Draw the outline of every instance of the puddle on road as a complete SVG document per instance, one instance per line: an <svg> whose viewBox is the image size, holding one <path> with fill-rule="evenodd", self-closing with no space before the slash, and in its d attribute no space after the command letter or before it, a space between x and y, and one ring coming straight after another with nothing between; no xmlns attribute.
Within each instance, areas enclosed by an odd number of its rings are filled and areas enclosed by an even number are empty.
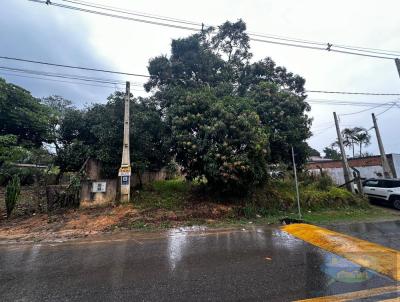
<svg viewBox="0 0 400 302"><path fill-rule="evenodd" d="M283 279L297 279L292 274L302 276L303 280L291 281L295 284L301 283L309 296L320 296L369 288L390 283L390 279L374 271L363 267L337 255L311 245L279 229L271 227L249 227L245 229L225 230L215 230L200 226L193 226L168 230L166 255L170 272L175 275L186 273L191 269L194 262L205 266L213 258L220 259L227 258L226 266L232 266L233 270L242 263L253 263L255 257L264 263L258 271L265 274L281 275ZM236 259L233 265L230 260L230 256ZM268 258L268 263L264 260Z"/></svg>

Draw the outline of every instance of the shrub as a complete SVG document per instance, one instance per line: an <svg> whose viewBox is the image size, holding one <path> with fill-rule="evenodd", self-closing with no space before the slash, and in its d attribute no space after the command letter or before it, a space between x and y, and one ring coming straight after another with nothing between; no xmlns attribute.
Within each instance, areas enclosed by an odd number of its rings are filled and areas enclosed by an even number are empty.
<svg viewBox="0 0 400 302"><path fill-rule="evenodd" d="M205 178L208 186L218 192L226 192L245 193L253 187L266 181L267 174L268 129L261 125L260 117L254 112L249 99L234 97L218 98L215 92L207 89L188 94L184 97L177 99L175 104L169 111L173 136L173 148L177 155L176 160L183 167L183 171L188 179Z"/></svg>
<svg viewBox="0 0 400 302"><path fill-rule="evenodd" d="M167 180L176 178L179 174L179 168L176 162L174 161L170 161L166 166L166 173L167 175L166 178L169 179Z"/></svg>
<svg viewBox="0 0 400 302"><path fill-rule="evenodd" d="M15 207L17 201L20 194L20 180L17 176L13 176L13 177L9 182L6 188L6 192L5 201L6 206L7 218L10 217L11 214Z"/></svg>
<svg viewBox="0 0 400 302"><path fill-rule="evenodd" d="M316 188L319 190L324 191L328 191L330 187L334 186L332 178L325 174L322 174L319 178L316 183Z"/></svg>

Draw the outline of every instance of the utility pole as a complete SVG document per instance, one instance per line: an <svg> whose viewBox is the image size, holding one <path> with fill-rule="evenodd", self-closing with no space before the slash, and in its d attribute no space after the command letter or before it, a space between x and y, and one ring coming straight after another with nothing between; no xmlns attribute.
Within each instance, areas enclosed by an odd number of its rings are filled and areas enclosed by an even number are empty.
<svg viewBox="0 0 400 302"><path fill-rule="evenodd" d="M351 177L350 169L349 166L345 152L345 149L343 143L343 139L340 130L338 120L336 113L337 112L333 112L336 128L338 139L339 144L341 152L342 158L343 171L346 185L347 188L350 192L355 193L353 183L352 185L351 180L353 180L353 177Z"/></svg>
<svg viewBox="0 0 400 302"><path fill-rule="evenodd" d="M376 135L380 152L381 155L382 165L383 170L385 178L393 178L393 174L389 165L384 148L379 129L378 127L376 118L374 113L372 113L372 117Z"/></svg>
<svg viewBox="0 0 400 302"><path fill-rule="evenodd" d="M296 194L297 199L298 211L299 219L301 219L302 218L301 213L300 203L299 192L297 176L297 172L294 153L293 145L292 147L292 153L293 167L295 180Z"/></svg>
<svg viewBox="0 0 400 302"><path fill-rule="evenodd" d="M396 58L395 61L395 62L399 75L400 78L400 59Z"/></svg>
<svg viewBox="0 0 400 302"><path fill-rule="evenodd" d="M123 144L123 148L121 166L119 170L120 182L120 189L121 199L120 197L121 202L130 202L130 183L131 169L130 162L129 133L129 124L130 116L129 118L130 113L129 109L130 97L130 82L126 82L126 91L124 103L124 129Z"/></svg>

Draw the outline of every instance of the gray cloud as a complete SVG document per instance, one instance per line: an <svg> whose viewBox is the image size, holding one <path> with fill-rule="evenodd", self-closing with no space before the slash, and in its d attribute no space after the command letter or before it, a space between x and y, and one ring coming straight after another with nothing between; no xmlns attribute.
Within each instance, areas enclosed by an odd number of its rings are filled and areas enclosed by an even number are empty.
<svg viewBox="0 0 400 302"><path fill-rule="evenodd" d="M48 7L26 1L7 1L2 3L2 16L0 20L0 36L2 40L0 47L0 54L5 56L18 57L70 65L109 69L113 68L106 58L100 56L94 47L89 41L90 31L88 25L78 16L71 14L62 15L58 12ZM93 86L81 85L59 82L60 81L74 81L66 79L53 79L54 81L48 81L1 74L6 71L0 71L0 76L11 82L30 90L34 96L41 97L54 94L58 94L70 99L79 106L93 102L105 102L106 98L115 89ZM12 61L0 60L0 66L4 66L36 70L52 72L59 72L78 75L93 76L102 78L122 80L115 76L101 73L67 69Z"/></svg>

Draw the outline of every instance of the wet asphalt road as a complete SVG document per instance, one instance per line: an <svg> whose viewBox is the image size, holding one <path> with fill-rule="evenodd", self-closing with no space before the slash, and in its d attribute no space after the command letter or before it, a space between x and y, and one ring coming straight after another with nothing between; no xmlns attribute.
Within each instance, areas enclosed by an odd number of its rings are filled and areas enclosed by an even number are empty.
<svg viewBox="0 0 400 302"><path fill-rule="evenodd" d="M359 272L363 271L359 266L332 254L319 249L289 235L276 228L250 228L246 229L212 231L202 230L173 230L166 234L145 234L111 241L50 244L0 246L0 301L287 301L334 294L396 284L391 279L368 270L363 273L361 279ZM389 227L383 224L379 226L358 225L330 227L355 235L371 231L372 240L378 232L380 238L389 231L390 236L398 237L399 223L390 223ZM399 241L395 238L391 238L386 241L398 248Z"/></svg>
<svg viewBox="0 0 400 302"><path fill-rule="evenodd" d="M370 223L361 223L343 224L327 226L329 229L356 237L365 240L398 250L400 250L400 221L394 221L392 222Z"/></svg>

